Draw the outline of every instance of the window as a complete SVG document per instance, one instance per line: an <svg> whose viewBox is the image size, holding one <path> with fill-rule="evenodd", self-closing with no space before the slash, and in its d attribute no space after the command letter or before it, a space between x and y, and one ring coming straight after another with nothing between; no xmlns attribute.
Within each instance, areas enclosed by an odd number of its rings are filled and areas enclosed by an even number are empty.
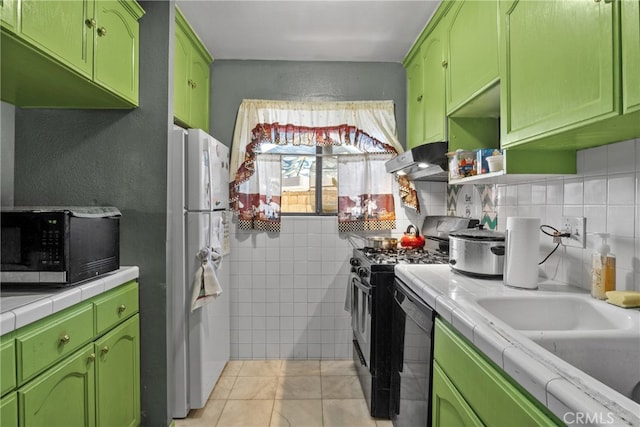
<svg viewBox="0 0 640 427"><path fill-rule="evenodd" d="M281 146L273 144L262 144L261 153L266 154L280 154L281 176L281 213L286 214L331 215L338 215L338 156L342 154L357 153L355 149L350 150L349 147L333 146Z"/></svg>

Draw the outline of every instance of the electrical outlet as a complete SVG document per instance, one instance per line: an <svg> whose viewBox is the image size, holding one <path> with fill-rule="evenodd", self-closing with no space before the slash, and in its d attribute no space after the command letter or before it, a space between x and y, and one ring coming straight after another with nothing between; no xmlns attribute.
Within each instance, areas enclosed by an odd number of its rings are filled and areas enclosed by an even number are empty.
<svg viewBox="0 0 640 427"><path fill-rule="evenodd" d="M582 217L562 217L561 224L561 233L569 233L571 237L562 237L562 243L564 246L568 246L586 248L586 218Z"/></svg>

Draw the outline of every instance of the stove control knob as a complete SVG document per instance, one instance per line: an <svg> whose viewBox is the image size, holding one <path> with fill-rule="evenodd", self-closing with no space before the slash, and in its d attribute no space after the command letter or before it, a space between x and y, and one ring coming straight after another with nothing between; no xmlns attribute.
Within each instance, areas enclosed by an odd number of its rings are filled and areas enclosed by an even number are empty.
<svg viewBox="0 0 640 427"><path fill-rule="evenodd" d="M455 259L450 259L449 262L449 264L454 265L457 263Z"/></svg>
<svg viewBox="0 0 640 427"><path fill-rule="evenodd" d="M356 258L351 258L350 261L350 265L353 266L358 266L360 265L360 261Z"/></svg>
<svg viewBox="0 0 640 427"><path fill-rule="evenodd" d="M363 278L367 277L367 269L363 267L359 267L357 271L358 275L362 278Z"/></svg>

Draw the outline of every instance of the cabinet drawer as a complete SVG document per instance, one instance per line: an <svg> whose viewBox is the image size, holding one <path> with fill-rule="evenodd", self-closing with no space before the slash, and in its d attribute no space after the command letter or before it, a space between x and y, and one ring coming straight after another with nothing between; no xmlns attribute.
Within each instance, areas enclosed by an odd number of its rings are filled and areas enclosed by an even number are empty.
<svg viewBox="0 0 640 427"><path fill-rule="evenodd" d="M50 316L40 321L22 328L16 335L17 361L17 375L18 385L22 384L27 380L54 362L71 353L94 338L93 305L87 302Z"/></svg>
<svg viewBox="0 0 640 427"><path fill-rule="evenodd" d="M3 395L16 387L15 356L15 343L13 333L7 336L3 336L0 340L0 395Z"/></svg>
<svg viewBox="0 0 640 427"><path fill-rule="evenodd" d="M99 335L138 312L138 282L132 281L105 294L94 299L93 302L95 306L95 318L97 335Z"/></svg>
<svg viewBox="0 0 640 427"><path fill-rule="evenodd" d="M539 406L534 403L534 398L528 396L513 384L495 367L483 357L469 344L440 319L436 319L434 347L434 357L446 375L485 425L544 426L558 425L545 414ZM500 410L496 411L497 406Z"/></svg>

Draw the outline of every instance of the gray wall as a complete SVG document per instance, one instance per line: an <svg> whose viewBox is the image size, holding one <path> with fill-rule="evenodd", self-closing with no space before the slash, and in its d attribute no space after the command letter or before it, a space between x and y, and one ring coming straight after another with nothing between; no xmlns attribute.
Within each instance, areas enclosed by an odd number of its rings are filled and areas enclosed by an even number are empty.
<svg viewBox="0 0 640 427"><path fill-rule="evenodd" d="M173 2L141 1L146 13L140 22L140 107L134 110L28 110L16 108L15 137L15 201L17 205L101 205L116 206L122 211L121 226L121 264L140 266L141 372L141 386L143 426L168 426L166 326L167 320L165 239L166 235L166 175L168 131L172 120L172 83L173 57L169 47L173 40Z"/></svg>
<svg viewBox="0 0 640 427"><path fill-rule="evenodd" d="M15 106L0 101L0 205L5 206L12 206L14 201L14 161L15 131L14 127L15 119Z"/></svg>
<svg viewBox="0 0 640 427"><path fill-rule="evenodd" d="M211 123L210 128L212 135L227 145L231 145L238 107L243 99L297 100L320 101L393 100L395 104L396 118L399 138L404 147L406 138L406 76L404 68L398 63L330 62L249 61L227 60L213 61L211 79Z"/></svg>

